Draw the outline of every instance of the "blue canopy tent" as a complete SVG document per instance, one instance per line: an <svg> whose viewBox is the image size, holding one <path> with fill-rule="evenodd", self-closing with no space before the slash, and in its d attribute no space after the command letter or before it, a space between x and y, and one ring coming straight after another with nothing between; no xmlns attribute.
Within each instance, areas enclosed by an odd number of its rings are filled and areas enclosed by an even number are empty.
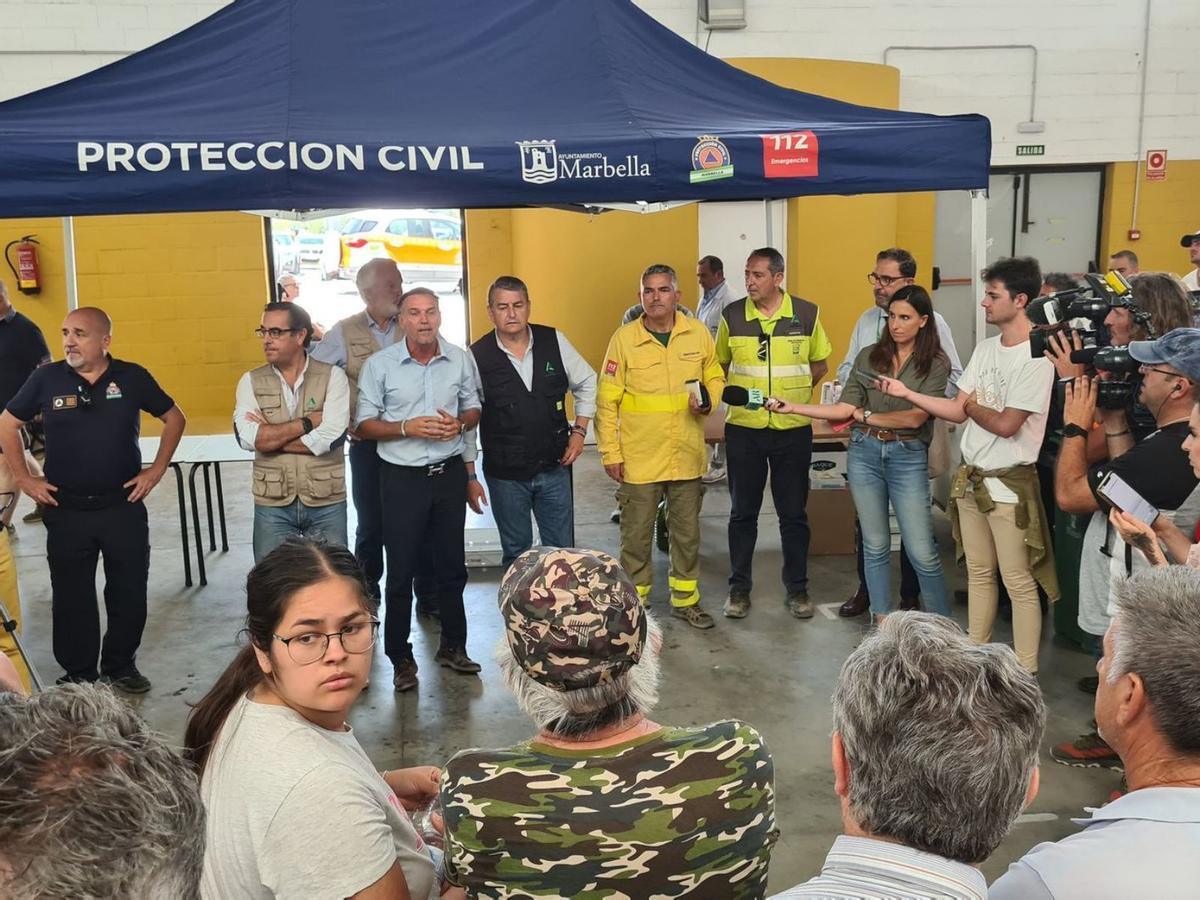
<svg viewBox="0 0 1200 900"><path fill-rule="evenodd" d="M861 107L779 87L707 55L624 0L238 0L175 37L79 78L0 104L0 217L245 209L338 209L370 206L493 207L752 199L925 190L986 189L990 154L990 123L978 114L946 117Z"/></svg>

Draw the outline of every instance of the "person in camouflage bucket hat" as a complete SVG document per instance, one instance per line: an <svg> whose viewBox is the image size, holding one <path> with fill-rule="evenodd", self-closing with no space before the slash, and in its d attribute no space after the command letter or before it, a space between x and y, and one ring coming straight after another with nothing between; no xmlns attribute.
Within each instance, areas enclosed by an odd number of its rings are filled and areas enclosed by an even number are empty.
<svg viewBox="0 0 1200 900"><path fill-rule="evenodd" d="M613 900L648 897L763 898L771 850L776 840L773 760L760 734L748 724L733 719L695 727L666 727L648 719L658 701L660 631L651 613L641 605L632 582L613 558L594 550L538 548L516 559L501 585L499 603L507 629L495 652L502 675L522 710L540 730L534 738L504 749L463 750L442 770L441 805L445 822L445 878L472 897Z"/></svg>
<svg viewBox="0 0 1200 900"><path fill-rule="evenodd" d="M623 673L640 660L648 634L646 616L635 588L616 560L602 552L568 548L534 548L516 559L501 583L498 602L505 621L507 641L513 655L528 676L552 690L565 691L594 687Z"/></svg>

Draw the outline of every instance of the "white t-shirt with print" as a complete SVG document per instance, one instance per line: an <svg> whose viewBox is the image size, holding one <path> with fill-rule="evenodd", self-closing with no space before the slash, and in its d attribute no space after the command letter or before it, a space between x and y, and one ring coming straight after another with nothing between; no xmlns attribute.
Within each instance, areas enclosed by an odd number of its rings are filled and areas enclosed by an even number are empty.
<svg viewBox="0 0 1200 900"><path fill-rule="evenodd" d="M207 812L207 843L201 886L203 900L227 900L231 898L347 898L380 880L398 860L403 870L411 897L424 900L435 887L435 867L423 842L396 797L365 754L351 731L333 732L313 724L289 708L258 703L242 697L228 714L209 757L201 783L201 797Z"/></svg>
<svg viewBox="0 0 1200 900"><path fill-rule="evenodd" d="M1052 364L1045 358L1031 359L1029 341L1011 346L1002 346L1000 335L985 340L977 346L958 383L959 391L966 394L975 393L977 404L998 411L1011 407L1031 413L1012 438L1005 438L988 431L972 420L968 420L963 429L960 446L963 463L987 470L1036 463L1043 441L1055 372ZM1016 503L1018 498L997 479L989 478L985 482L994 502Z"/></svg>

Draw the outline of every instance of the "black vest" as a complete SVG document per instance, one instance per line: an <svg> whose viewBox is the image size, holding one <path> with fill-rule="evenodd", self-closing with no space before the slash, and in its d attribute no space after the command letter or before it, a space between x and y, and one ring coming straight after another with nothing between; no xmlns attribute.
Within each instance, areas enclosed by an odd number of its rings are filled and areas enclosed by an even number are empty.
<svg viewBox="0 0 1200 900"><path fill-rule="evenodd" d="M569 384L554 328L531 324L533 363L532 390L527 390L508 355L499 347L494 329L471 345L471 349L479 369L484 399L479 428L483 446L483 469L488 477L525 481L557 465L566 448L569 435L564 400Z"/></svg>

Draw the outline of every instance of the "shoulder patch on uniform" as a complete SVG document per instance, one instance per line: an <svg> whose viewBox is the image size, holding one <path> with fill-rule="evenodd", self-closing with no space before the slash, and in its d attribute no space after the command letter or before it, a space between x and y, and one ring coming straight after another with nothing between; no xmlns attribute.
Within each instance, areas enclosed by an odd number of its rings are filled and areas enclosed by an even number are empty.
<svg viewBox="0 0 1200 900"><path fill-rule="evenodd" d="M607 359L605 367L605 374L609 376L617 375L616 374L618 370L618 365L616 361L611 359Z"/></svg>

